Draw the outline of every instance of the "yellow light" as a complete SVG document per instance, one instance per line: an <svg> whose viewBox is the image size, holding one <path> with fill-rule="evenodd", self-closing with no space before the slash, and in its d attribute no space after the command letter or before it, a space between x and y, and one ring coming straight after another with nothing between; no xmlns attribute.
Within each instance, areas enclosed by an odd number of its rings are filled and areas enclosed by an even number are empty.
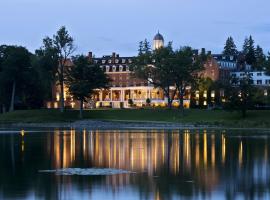
<svg viewBox="0 0 270 200"><path fill-rule="evenodd" d="M56 101L60 101L60 94L58 93L56 93Z"/></svg>
<svg viewBox="0 0 270 200"><path fill-rule="evenodd" d="M71 102L71 107L74 108L75 104L74 102Z"/></svg>
<svg viewBox="0 0 270 200"><path fill-rule="evenodd" d="M215 91L211 91L211 97L214 98L215 98Z"/></svg>
<svg viewBox="0 0 270 200"><path fill-rule="evenodd" d="M23 130L22 129L20 133L22 137L25 135L25 131Z"/></svg>

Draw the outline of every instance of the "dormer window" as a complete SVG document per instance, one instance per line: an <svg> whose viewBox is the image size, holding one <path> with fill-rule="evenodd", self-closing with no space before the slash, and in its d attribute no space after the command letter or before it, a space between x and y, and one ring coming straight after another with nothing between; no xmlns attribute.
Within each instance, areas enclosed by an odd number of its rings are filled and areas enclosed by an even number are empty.
<svg viewBox="0 0 270 200"><path fill-rule="evenodd" d="M111 63L112 61L113 60L108 60L108 63Z"/></svg>
<svg viewBox="0 0 270 200"><path fill-rule="evenodd" d="M106 60L102 60L102 64L105 64L106 62Z"/></svg>
<svg viewBox="0 0 270 200"><path fill-rule="evenodd" d="M122 63L125 63L127 61L124 59L122 59Z"/></svg>
<svg viewBox="0 0 270 200"><path fill-rule="evenodd" d="M127 60L129 61L127 62L132 63L132 60L130 59Z"/></svg>
<svg viewBox="0 0 270 200"><path fill-rule="evenodd" d="M225 60L227 58L224 56L222 56L222 59Z"/></svg>
<svg viewBox="0 0 270 200"><path fill-rule="evenodd" d="M119 60L117 59L116 58L115 63L119 63Z"/></svg>

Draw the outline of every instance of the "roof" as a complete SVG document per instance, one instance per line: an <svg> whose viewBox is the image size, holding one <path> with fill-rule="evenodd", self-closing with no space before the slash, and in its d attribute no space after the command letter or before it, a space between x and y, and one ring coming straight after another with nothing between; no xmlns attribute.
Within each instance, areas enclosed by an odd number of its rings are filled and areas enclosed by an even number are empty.
<svg viewBox="0 0 270 200"><path fill-rule="evenodd" d="M155 36L154 39L155 40L160 40L164 41L164 39L162 35L158 32Z"/></svg>

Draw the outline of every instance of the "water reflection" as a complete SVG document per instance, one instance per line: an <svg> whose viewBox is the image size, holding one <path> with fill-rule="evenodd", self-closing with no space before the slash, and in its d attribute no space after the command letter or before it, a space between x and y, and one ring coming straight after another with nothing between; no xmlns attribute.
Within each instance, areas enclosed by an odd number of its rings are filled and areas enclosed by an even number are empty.
<svg viewBox="0 0 270 200"><path fill-rule="evenodd" d="M117 197L117 199L126 199L127 195L136 199L156 199L195 198L206 199L210 198L229 199L243 198L248 199L270 198L269 193L270 189L269 162L268 158L270 137L256 133L254 138L252 133L227 133L223 131L191 131L187 130L181 131L177 130L173 131L91 131L87 130L77 131L73 130L58 130L35 134L23 130L17 135L0 135L0 178L0 198L31 198L31 194L36 198L68 199L72 197L81 198L99 197L110 199ZM69 168L73 167L88 168L88 167L124 169L136 172L136 174L126 174L109 176L89 177L66 177L38 174L39 169Z"/></svg>

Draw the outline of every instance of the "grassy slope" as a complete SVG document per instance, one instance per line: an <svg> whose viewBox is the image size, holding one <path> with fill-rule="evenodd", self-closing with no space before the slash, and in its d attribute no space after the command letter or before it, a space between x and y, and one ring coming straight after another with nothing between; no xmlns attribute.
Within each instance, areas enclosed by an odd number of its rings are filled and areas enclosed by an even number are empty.
<svg viewBox="0 0 270 200"><path fill-rule="evenodd" d="M236 112L229 112L217 110L213 111L207 110L194 110L190 109L185 111L185 115L183 118L179 110L153 109L124 110L117 110L112 109L108 110L90 110L84 112L84 119L112 120L144 121L174 122L186 123L193 124L218 125L234 127L270 127L270 111L249 111L247 119L242 119L240 113ZM0 115L0 123L32 122L68 122L78 120L78 111L66 111L65 113L61 113L57 110L26 110L24 111L17 111L10 113Z"/></svg>

